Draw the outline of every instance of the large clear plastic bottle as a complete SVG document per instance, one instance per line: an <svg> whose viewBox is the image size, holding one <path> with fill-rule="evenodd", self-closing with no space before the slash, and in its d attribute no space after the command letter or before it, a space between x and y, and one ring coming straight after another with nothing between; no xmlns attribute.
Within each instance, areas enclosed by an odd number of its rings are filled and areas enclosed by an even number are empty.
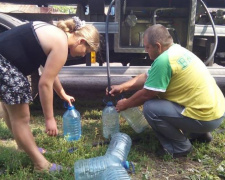
<svg viewBox="0 0 225 180"><path fill-rule="evenodd" d="M114 167L126 168L127 169L129 168L129 164L127 161L123 162L118 158L116 156L110 155L104 155L106 156L101 156L88 159L80 160L76 161L74 167L75 176L75 180L96 180L100 179L101 176L105 169L106 169L111 166Z"/></svg>
<svg viewBox="0 0 225 180"><path fill-rule="evenodd" d="M131 148L132 142L131 138L126 134L124 133L119 132L115 134L114 134L111 139L107 150L106 153L106 155L113 155L117 157L122 161L126 161L127 159L127 157Z"/></svg>
<svg viewBox="0 0 225 180"><path fill-rule="evenodd" d="M114 167L111 166L109 167L102 173L100 178L98 179L101 180L131 180L131 179L128 174L126 169L122 167L118 166Z"/></svg>
<svg viewBox="0 0 225 180"><path fill-rule="evenodd" d="M107 101L106 107L103 109L102 114L103 131L103 137L107 139L110 138L111 138L112 135L118 132L119 132L119 114L116 110L115 107L111 101L109 101L108 103Z"/></svg>
<svg viewBox="0 0 225 180"><path fill-rule="evenodd" d="M64 113L63 118L63 131L64 139L68 141L70 141L79 140L81 136L81 121L80 114L75 108L72 104L72 106L68 105L67 107L67 111Z"/></svg>
<svg viewBox="0 0 225 180"><path fill-rule="evenodd" d="M138 107L132 107L134 108L129 108L125 110L120 112L122 117L123 117L134 130L136 133L140 133L145 129L148 127L149 127L149 125L142 112Z"/></svg>

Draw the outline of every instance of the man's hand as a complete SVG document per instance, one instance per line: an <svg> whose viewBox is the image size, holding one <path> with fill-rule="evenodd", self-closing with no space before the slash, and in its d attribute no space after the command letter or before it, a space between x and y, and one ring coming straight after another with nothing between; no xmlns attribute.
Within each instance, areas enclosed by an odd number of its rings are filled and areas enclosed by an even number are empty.
<svg viewBox="0 0 225 180"><path fill-rule="evenodd" d="M116 106L116 110L119 112L124 110L128 108L127 101L127 99L125 98L123 99L118 101Z"/></svg>
<svg viewBox="0 0 225 180"><path fill-rule="evenodd" d="M109 94L112 96L113 96L117 95L123 92L122 91L121 85L113 85L112 84L111 89L109 92L107 87L106 89L106 95L110 95Z"/></svg>

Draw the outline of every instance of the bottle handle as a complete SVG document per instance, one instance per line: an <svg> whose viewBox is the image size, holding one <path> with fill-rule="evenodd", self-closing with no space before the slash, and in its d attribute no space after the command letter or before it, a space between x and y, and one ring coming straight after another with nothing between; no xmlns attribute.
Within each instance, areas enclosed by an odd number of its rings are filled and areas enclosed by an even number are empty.
<svg viewBox="0 0 225 180"><path fill-rule="evenodd" d="M67 109L69 105L68 102L64 101L64 108L66 108Z"/></svg>
<svg viewBox="0 0 225 180"><path fill-rule="evenodd" d="M68 109L68 107L72 107L74 105L70 106L68 102L64 101L64 108Z"/></svg>
<svg viewBox="0 0 225 180"><path fill-rule="evenodd" d="M133 163L131 162L129 162L131 166L131 171L129 168L128 172L132 174L135 174L135 167Z"/></svg>
<svg viewBox="0 0 225 180"><path fill-rule="evenodd" d="M107 104L107 101L105 97L103 100L104 105L105 104Z"/></svg>
<svg viewBox="0 0 225 180"><path fill-rule="evenodd" d="M110 101L114 104L113 100L111 99L113 98L107 98L107 96L103 98L103 102L105 105Z"/></svg>
<svg viewBox="0 0 225 180"><path fill-rule="evenodd" d="M106 96L103 98L103 102L106 106L107 102L109 102L110 101L114 103L112 104L115 104L120 100L124 98L124 97L121 93L120 97L115 99L115 101L112 100L112 96L108 97L110 96Z"/></svg>

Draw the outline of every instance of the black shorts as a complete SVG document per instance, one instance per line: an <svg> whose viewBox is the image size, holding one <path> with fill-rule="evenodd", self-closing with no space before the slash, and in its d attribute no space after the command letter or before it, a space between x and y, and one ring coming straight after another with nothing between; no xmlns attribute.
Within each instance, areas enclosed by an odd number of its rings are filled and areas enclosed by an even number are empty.
<svg viewBox="0 0 225 180"><path fill-rule="evenodd" d="M14 66L0 54L0 101L4 102L6 104L11 104L9 105L18 104L29 103L33 100L32 98L30 84L26 76L25 76Z"/></svg>

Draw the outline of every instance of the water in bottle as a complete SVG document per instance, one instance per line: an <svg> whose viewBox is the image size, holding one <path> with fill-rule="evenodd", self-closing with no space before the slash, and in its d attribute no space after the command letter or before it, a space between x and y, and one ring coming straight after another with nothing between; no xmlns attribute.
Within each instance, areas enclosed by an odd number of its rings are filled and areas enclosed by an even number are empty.
<svg viewBox="0 0 225 180"><path fill-rule="evenodd" d="M107 150L106 153L106 155L113 155L117 157L122 161L126 161L128 155L131 147L132 141L130 137L127 134L119 132L115 134L113 134L111 139Z"/></svg>
<svg viewBox="0 0 225 180"><path fill-rule="evenodd" d="M110 155L104 155L106 156L101 156L87 159L81 160L76 161L74 167L75 176L75 180L95 180L100 179L101 174L103 173L106 168L110 166L115 167L125 168L127 169L129 168L129 164L127 161L123 162L118 158L116 156Z"/></svg>
<svg viewBox="0 0 225 180"><path fill-rule="evenodd" d="M63 118L63 133L65 140L70 141L79 140L81 136L81 121L80 114L75 108L72 104L72 106L68 105L67 107L67 111L64 113Z"/></svg>
<svg viewBox="0 0 225 180"><path fill-rule="evenodd" d="M114 134L118 132L119 132L119 115L115 108L115 107L111 101L109 101L104 109L103 108L102 115L103 131L103 137L107 139L111 137Z"/></svg>
<svg viewBox="0 0 225 180"><path fill-rule="evenodd" d="M115 167L111 166L107 168L101 175L99 179L100 180L131 180L131 179L128 174L126 169L122 167L118 166Z"/></svg>
<svg viewBox="0 0 225 180"><path fill-rule="evenodd" d="M123 111L121 111L121 115L128 123L134 130L135 132L140 133L145 129L148 127L149 127L149 125L143 114L138 107L132 107L134 108L129 108Z"/></svg>

